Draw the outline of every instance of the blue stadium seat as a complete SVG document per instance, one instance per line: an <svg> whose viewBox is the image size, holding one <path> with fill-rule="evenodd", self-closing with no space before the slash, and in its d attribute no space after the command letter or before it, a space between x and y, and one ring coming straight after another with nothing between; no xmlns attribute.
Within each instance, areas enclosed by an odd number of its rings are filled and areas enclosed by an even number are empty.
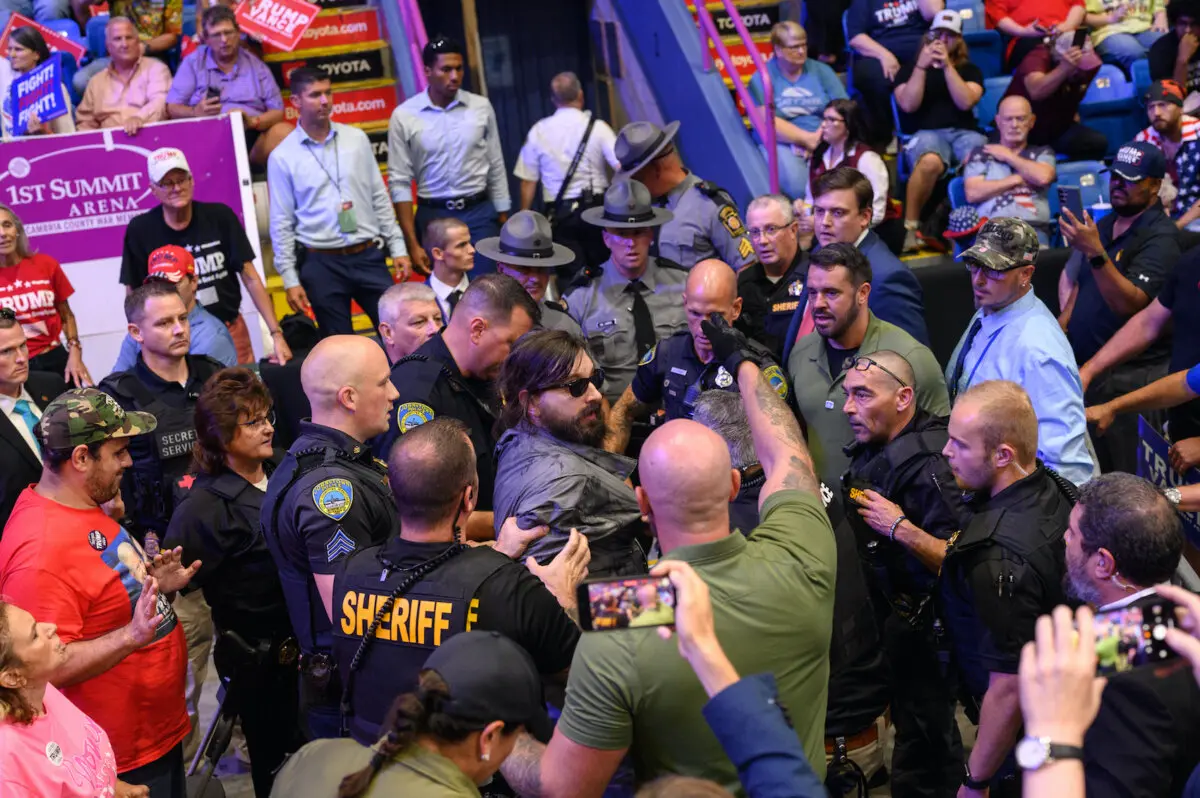
<svg viewBox="0 0 1200 798"><path fill-rule="evenodd" d="M958 11L963 21L963 34L969 34L984 31L986 27L984 4L979 0L947 0L946 9Z"/></svg>
<svg viewBox="0 0 1200 798"><path fill-rule="evenodd" d="M1011 81L1011 75L984 78L984 92L981 99L974 109L981 128L986 129L992 127L999 103L1007 90Z"/></svg>
<svg viewBox="0 0 1200 798"><path fill-rule="evenodd" d="M1134 87L1118 66L1103 63L1079 106L1080 121L1085 125L1104 133L1108 139L1107 159L1113 157L1120 146L1133 138L1146 124L1146 117L1134 93Z"/></svg>
<svg viewBox="0 0 1200 798"><path fill-rule="evenodd" d="M1107 168L1101 161L1076 161L1057 164L1057 184L1080 187L1084 207L1109 202L1109 194L1110 176ZM1055 187L1053 200L1057 204L1057 187Z"/></svg>
<svg viewBox="0 0 1200 798"><path fill-rule="evenodd" d="M1131 73L1132 81L1134 85L1135 97L1141 97L1152 83L1148 59L1139 59L1133 62L1131 69Z"/></svg>
<svg viewBox="0 0 1200 798"><path fill-rule="evenodd" d="M965 192L965 179L961 176L956 176L948 183L948 196L952 209L962 207L968 204Z"/></svg>
<svg viewBox="0 0 1200 798"><path fill-rule="evenodd" d="M51 20L43 23L46 27L78 44L86 46L86 41L80 30L79 26L74 20L68 19L59 19L57 20Z"/></svg>
<svg viewBox="0 0 1200 798"><path fill-rule="evenodd" d="M1134 95L1134 87L1119 67L1112 64L1102 64L1084 96L1081 104L1094 104L1132 99Z"/></svg>
<svg viewBox="0 0 1200 798"><path fill-rule="evenodd" d="M107 57L107 49L105 37L105 28L110 17L106 13L91 18L86 25L86 37L88 49L94 58Z"/></svg>
<svg viewBox="0 0 1200 798"><path fill-rule="evenodd" d="M1002 69L1004 50L1004 45L998 32L994 30L981 30L969 33L964 32L964 39L967 45L969 54L969 60L980 68L985 78L998 76L1004 74Z"/></svg>

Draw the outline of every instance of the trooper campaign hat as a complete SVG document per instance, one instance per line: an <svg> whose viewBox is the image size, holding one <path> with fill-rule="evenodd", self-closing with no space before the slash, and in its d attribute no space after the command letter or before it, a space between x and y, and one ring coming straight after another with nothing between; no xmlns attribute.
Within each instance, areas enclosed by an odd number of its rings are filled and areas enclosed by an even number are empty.
<svg viewBox="0 0 1200 798"><path fill-rule="evenodd" d="M654 206L648 189L640 182L630 179L615 181L605 193L603 206L587 209L581 213L581 218L586 223L605 228L619 228L630 229L662 226L675 217L671 211Z"/></svg>
<svg viewBox="0 0 1200 798"><path fill-rule="evenodd" d="M662 129L650 122L641 121L628 124L622 128L614 144L614 152L621 166L618 174L624 176L633 175L660 155L673 140L680 126L678 121L671 122Z"/></svg>
<svg viewBox="0 0 1200 798"><path fill-rule="evenodd" d="M476 252L496 262L514 266L525 266L551 268L570 263L575 260L575 254L567 247L553 242L550 222L541 214L533 211L523 210L512 215L502 227L499 236L482 239L475 246Z"/></svg>

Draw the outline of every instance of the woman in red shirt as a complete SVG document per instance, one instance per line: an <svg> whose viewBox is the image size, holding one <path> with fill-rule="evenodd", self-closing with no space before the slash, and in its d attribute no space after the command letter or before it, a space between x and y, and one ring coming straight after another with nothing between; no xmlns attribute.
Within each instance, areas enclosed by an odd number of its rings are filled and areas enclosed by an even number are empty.
<svg viewBox="0 0 1200 798"><path fill-rule="evenodd" d="M0 203L0 306L13 310L26 335L30 370L62 373L66 381L80 387L92 386L93 382L83 361L76 321L67 301L74 289L57 261L47 255L32 252L22 222L11 208ZM65 349L60 339L63 332L67 334Z"/></svg>
<svg viewBox="0 0 1200 798"><path fill-rule="evenodd" d="M1026 54L1046 38L1077 29L1085 22L1085 0L986 0L985 8L988 27L998 30L1005 37L1009 37L1005 46L1007 69L1012 70L1019 64Z"/></svg>

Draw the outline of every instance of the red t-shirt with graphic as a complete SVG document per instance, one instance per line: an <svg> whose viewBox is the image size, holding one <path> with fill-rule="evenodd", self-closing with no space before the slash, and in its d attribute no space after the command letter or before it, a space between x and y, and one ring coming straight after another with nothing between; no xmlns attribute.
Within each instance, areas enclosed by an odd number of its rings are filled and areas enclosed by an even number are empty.
<svg viewBox="0 0 1200 798"><path fill-rule="evenodd" d="M55 305L65 301L75 292L57 260L47 255L36 253L13 266L0 268L0 306L12 309L25 332L30 357L34 357L48 350L57 343L62 329L61 319Z"/></svg>
<svg viewBox="0 0 1200 798"><path fill-rule="evenodd" d="M37 494L31 487L22 492L0 538L0 593L41 621L55 623L63 643L99 638L129 624L146 574L145 553L128 532L97 508L86 510L70 508ZM160 594L157 607L163 618L153 642L129 655L111 669L63 690L64 695L105 730L115 751L118 771L123 773L159 759L182 741L189 729L184 699L187 661L185 640L171 604Z"/></svg>

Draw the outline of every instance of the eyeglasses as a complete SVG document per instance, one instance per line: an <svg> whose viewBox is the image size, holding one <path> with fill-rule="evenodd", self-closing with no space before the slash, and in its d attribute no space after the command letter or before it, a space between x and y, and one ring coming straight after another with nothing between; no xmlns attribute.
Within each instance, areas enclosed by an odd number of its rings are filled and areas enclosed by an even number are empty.
<svg viewBox="0 0 1200 798"><path fill-rule="evenodd" d="M8 307L0 307L0 320L10 321L14 321L17 319L17 315L15 311Z"/></svg>
<svg viewBox="0 0 1200 798"><path fill-rule="evenodd" d="M567 389L572 397L579 398L585 394L589 385L593 386L599 391L603 385L605 377L603 369L595 368L591 377L582 377L566 382L548 385L538 391L543 392L563 388Z"/></svg>
<svg viewBox="0 0 1200 798"><path fill-rule="evenodd" d="M238 426L245 427L249 429L254 429L266 424L274 427L276 422L276 412L272 409L265 415L248 421L238 423Z"/></svg>
<svg viewBox="0 0 1200 798"><path fill-rule="evenodd" d="M162 181L157 184L159 188L166 192L174 192L172 191L180 190L192 181L192 177L190 174L185 177L174 181Z"/></svg>
<svg viewBox="0 0 1200 798"><path fill-rule="evenodd" d="M240 36L240 31L234 27L221 30L210 30L205 32L205 37L208 39L218 38L223 39L234 39Z"/></svg>
<svg viewBox="0 0 1200 798"><path fill-rule="evenodd" d="M973 276L982 271L985 277L990 281L1002 281L1007 273L1006 271L1000 271L987 267L981 265L974 261L969 260L964 262L967 269Z"/></svg>
<svg viewBox="0 0 1200 798"><path fill-rule="evenodd" d="M434 54L451 53L459 53L462 47L455 40L445 36L439 36L429 41L426 46L429 52Z"/></svg>
<svg viewBox="0 0 1200 798"><path fill-rule="evenodd" d="M906 382L894 373L874 360L866 356L859 355L854 360L852 366L855 370L866 372L873 366L879 369L883 372L897 381L901 387L911 387Z"/></svg>
<svg viewBox="0 0 1200 798"><path fill-rule="evenodd" d="M823 116L822 121L827 124L844 124L845 120L840 117L827 116Z"/></svg>
<svg viewBox="0 0 1200 798"><path fill-rule="evenodd" d="M790 224L785 226L768 225L762 228L749 228L747 232L749 236L752 240L761 239L773 239L783 230L790 226Z"/></svg>
<svg viewBox="0 0 1200 798"><path fill-rule="evenodd" d="M777 49L787 51L796 51L805 50L809 47L807 41L803 41L795 44L783 44L781 43L776 45Z"/></svg>

